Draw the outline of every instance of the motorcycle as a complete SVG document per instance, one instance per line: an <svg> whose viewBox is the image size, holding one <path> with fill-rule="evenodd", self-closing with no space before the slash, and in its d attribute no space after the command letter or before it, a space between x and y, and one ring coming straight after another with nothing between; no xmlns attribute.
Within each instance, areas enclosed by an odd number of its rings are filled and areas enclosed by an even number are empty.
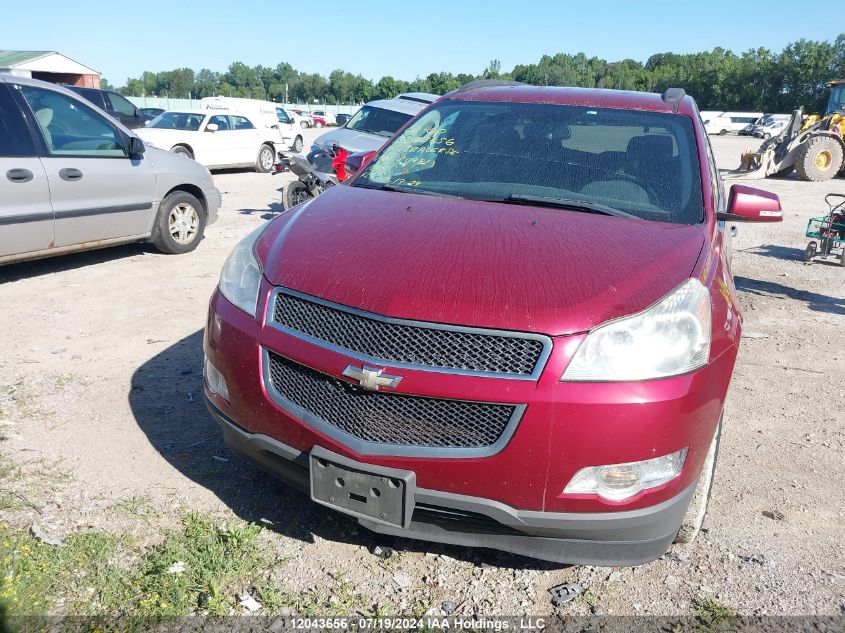
<svg viewBox="0 0 845 633"><path fill-rule="evenodd" d="M330 187L345 181L362 165L368 152L351 154L336 144L328 148L314 148L306 156L293 152L278 152L280 161L274 166L273 175L289 171L299 178L284 189L283 202L285 210L289 209L319 195Z"/></svg>

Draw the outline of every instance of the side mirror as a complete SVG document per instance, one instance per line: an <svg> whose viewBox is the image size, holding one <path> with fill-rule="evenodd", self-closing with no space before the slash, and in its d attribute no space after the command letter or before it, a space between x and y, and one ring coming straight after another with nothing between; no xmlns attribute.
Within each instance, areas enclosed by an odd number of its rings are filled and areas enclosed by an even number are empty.
<svg viewBox="0 0 845 633"><path fill-rule="evenodd" d="M213 132L211 133L218 131L219 127L218 124L211 123L206 126L205 132L209 132Z"/></svg>
<svg viewBox="0 0 845 633"><path fill-rule="evenodd" d="M145 151L145 147L143 141L139 138L135 136L129 136L129 144L128 151L130 158L138 158L142 156Z"/></svg>
<svg viewBox="0 0 845 633"><path fill-rule="evenodd" d="M717 213L717 220L733 222L779 222L783 220L783 214L779 198L776 194L744 185L736 184L731 187L728 203L728 209L726 213Z"/></svg>
<svg viewBox="0 0 845 633"><path fill-rule="evenodd" d="M370 151L368 152L357 152L349 155L346 160L345 165L346 172L350 176L362 169L375 156L376 152L374 151Z"/></svg>

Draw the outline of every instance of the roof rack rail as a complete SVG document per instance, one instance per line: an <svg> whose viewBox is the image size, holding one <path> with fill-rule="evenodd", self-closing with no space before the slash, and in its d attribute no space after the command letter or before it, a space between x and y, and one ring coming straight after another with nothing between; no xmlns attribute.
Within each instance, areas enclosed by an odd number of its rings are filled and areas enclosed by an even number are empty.
<svg viewBox="0 0 845 633"><path fill-rule="evenodd" d="M661 95L662 100L666 103L673 104L673 112L677 113L678 109L678 103L683 100L686 96L685 90L683 88L673 87L669 87Z"/></svg>
<svg viewBox="0 0 845 633"><path fill-rule="evenodd" d="M472 81L448 93L449 94L455 94L479 88L503 86L523 86L527 84L517 81L508 80L486 79Z"/></svg>

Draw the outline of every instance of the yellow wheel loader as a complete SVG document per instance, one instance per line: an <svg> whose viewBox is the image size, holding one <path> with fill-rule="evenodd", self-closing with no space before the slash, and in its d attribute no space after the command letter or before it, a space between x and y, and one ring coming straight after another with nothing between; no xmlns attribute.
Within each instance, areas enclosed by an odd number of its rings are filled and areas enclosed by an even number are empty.
<svg viewBox="0 0 845 633"><path fill-rule="evenodd" d="M789 123L781 134L765 141L757 151L747 151L742 154L740 168L724 175L729 178L762 178L774 175L785 175L794 170L802 181L827 181L845 168L845 80L837 80L826 83L830 90L830 97L824 117L815 114L805 118L801 109L794 111Z"/></svg>

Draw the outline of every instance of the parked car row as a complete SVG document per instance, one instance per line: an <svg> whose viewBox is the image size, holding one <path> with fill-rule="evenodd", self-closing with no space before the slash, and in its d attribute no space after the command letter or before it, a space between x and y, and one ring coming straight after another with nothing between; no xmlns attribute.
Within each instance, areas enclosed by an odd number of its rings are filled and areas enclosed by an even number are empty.
<svg viewBox="0 0 845 633"><path fill-rule="evenodd" d="M753 112L702 112L701 116L707 133L720 135L731 134L754 136L761 138L767 138L778 135L785 127L791 115Z"/></svg>

